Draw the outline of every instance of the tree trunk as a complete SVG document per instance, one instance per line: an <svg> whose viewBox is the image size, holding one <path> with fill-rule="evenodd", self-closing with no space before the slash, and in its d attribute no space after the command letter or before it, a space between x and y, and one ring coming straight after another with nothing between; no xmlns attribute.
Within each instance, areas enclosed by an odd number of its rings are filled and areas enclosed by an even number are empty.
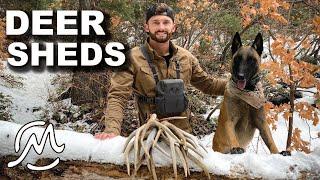
<svg viewBox="0 0 320 180"><path fill-rule="evenodd" d="M290 150L289 149L291 146L292 139L293 123L294 104L295 95L294 97L295 91L295 83L294 85L292 73L291 67L289 64L289 72L291 84L290 82L290 112L289 121L288 134L287 141L286 150Z"/></svg>

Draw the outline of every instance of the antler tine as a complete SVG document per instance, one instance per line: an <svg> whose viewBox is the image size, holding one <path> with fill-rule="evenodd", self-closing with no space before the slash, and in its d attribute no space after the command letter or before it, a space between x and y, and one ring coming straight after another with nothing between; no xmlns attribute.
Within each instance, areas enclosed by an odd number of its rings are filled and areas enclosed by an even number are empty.
<svg viewBox="0 0 320 180"><path fill-rule="evenodd" d="M202 161L203 156L203 152L207 150L199 143L196 137L180 129L173 124L167 121L185 119L187 118L180 116L157 119L157 114L151 114L146 124L143 125L130 134L124 145L124 157L125 157L128 174L130 177L130 168L129 155L133 148L134 154L134 177L142 164L143 160L146 160L148 167L149 171L152 175L153 179L157 179L155 168L155 163L153 157L152 151L156 148L167 157L171 158L175 178L178 178L177 161L178 156L184 169L185 178L190 175L190 171L188 162L188 158L200 167L208 176L210 179L210 175L206 167ZM162 145L166 145L169 147L171 154L167 153L160 145L159 140L164 140ZM204 151L200 151L201 147ZM142 156L140 152L140 151L142 151Z"/></svg>
<svg viewBox="0 0 320 180"><path fill-rule="evenodd" d="M187 119L187 117L181 116L174 116L172 117L168 117L159 119L159 122L165 121L176 120Z"/></svg>

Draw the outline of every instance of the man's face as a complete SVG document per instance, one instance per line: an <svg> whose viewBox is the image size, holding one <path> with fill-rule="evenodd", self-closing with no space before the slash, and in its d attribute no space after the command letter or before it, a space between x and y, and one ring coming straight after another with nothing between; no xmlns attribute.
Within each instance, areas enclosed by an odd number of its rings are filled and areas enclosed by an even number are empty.
<svg viewBox="0 0 320 180"><path fill-rule="evenodd" d="M151 39L159 43L164 43L168 41L171 37L173 32L175 32L175 25L173 21L170 17L163 15L155 15L157 16L152 16L144 26L145 31L148 32Z"/></svg>

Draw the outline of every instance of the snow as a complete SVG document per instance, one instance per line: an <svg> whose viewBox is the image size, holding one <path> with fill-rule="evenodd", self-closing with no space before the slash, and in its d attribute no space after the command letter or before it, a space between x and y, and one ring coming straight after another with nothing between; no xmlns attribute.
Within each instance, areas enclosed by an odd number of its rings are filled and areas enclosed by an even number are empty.
<svg viewBox="0 0 320 180"><path fill-rule="evenodd" d="M0 81L0 90L3 94L8 95L12 97L11 99L13 103L13 107L12 111L13 119L15 122L23 124L28 122L33 121L37 118L39 114L37 112L33 112L33 109L45 106L49 95L49 90L53 88L50 81L56 74L45 70L41 72L30 70L24 72L14 71L6 67L3 71L16 77L20 77L22 79L23 87L21 88L12 88L1 85Z"/></svg>
<svg viewBox="0 0 320 180"><path fill-rule="evenodd" d="M204 162L210 172L218 175L222 175L238 177L242 175L246 177L271 179L294 178L298 178L303 171L312 172L316 174L320 172L320 146L318 145L309 155L302 152L293 152L292 157L285 157L278 154L268 154L249 152L239 155L223 154L213 151L210 144L204 144L212 140L212 135L203 138L200 142L206 146L208 153L204 158ZM22 164L31 163L35 163L38 158L50 158L55 159L59 157L62 160L82 160L103 163L111 163L119 165L124 165L124 157L122 153L123 148L126 138L119 136L109 140L97 140L90 134L64 130L55 130L56 140L59 146L65 143L65 148L63 152L59 154L52 150L50 145L47 140L43 153L39 156L32 148ZM0 156L13 155L18 155L14 149L14 142L16 134L22 125L11 122L0 121ZM26 144L28 139L32 133L36 133L39 142L42 134L45 128L39 127L33 127L25 131L22 136L20 154ZM155 151L153 155L157 166L171 166L171 160L165 158L159 152ZM191 162L192 169L196 171L201 170ZM130 156L131 163L133 160L133 153Z"/></svg>
<svg viewBox="0 0 320 180"><path fill-rule="evenodd" d="M297 112L294 112L293 119L293 129L298 128L301 130L301 136L302 140L310 142L310 146L309 147L312 152L316 147L320 147L320 137L319 139L318 134L320 131L320 124L319 124L315 126L312 125L312 121L303 119L299 116ZM288 125L288 123L283 117L281 112L278 116L277 128L276 130L272 130L272 135L277 146L280 151L285 150L287 137ZM270 152L269 151L267 147L259 136L259 132L257 130L254 137L254 139L248 149L248 151L262 153L267 154ZM294 102L306 102L311 103L315 102L313 97L314 93L309 93L312 92L316 92L316 88L310 88L308 89L303 89L308 92L302 92L303 96L303 98L298 99ZM318 117L320 117L320 110L318 109L317 108ZM257 151L256 145L257 147L257 142L259 144L259 148Z"/></svg>
<svg viewBox="0 0 320 180"><path fill-rule="evenodd" d="M320 133L320 123L316 126L312 126L312 121L303 119L299 116L297 112L294 112L293 119L294 119L293 124L293 129L297 127L301 130L301 136L302 140L310 142L310 146L309 147L312 152L316 147L320 147L320 139L317 134ZM276 130L272 130L270 126L270 128L276 145L280 151L285 150L286 146L287 135L288 129L288 123L283 117L281 112L278 116L278 120L276 124L277 128ZM270 153L267 147L260 136L258 130L257 130L252 141L248 147L246 151L249 152L261 154L270 154ZM310 103L310 104L314 102L314 95L317 90L314 88L303 89L299 88L297 89L302 91L303 98L295 100L295 102L306 102ZM210 134L212 135L205 136L202 140L204 144L208 147L212 147L212 143L208 140L212 139L214 134ZM212 114L211 119L219 117L220 110L218 109ZM317 110L318 115L320 119L320 111L318 108ZM210 111L204 115L205 119L207 117Z"/></svg>
<svg viewBox="0 0 320 180"><path fill-rule="evenodd" d="M239 155L223 155L216 152L210 151L208 155L211 158L206 158L205 161L211 171L216 174L226 175L231 173L235 176L239 176L242 174L248 174L249 177L261 178L270 179L279 179L288 178L290 179L299 177L299 172L306 170L315 172L319 172L320 165L319 148L318 150L308 155L300 152L295 154L290 157L285 157L281 155L277 154L273 155L264 155L252 153L246 153ZM294 169L292 170L292 166Z"/></svg>
<svg viewBox="0 0 320 180"><path fill-rule="evenodd" d="M58 145L65 144L65 148L63 152L59 154L52 150L50 145L47 140L43 153L39 157L35 152L32 147L30 151L26 158L24 163L29 162L33 163L39 158L52 158L54 159L58 157L62 160L83 160L90 161L90 159L97 162L108 162L116 164L120 164L119 160L119 156L121 153L119 150L120 146L123 146L126 138L120 136L113 139L109 141L101 141L94 138L91 134L83 133L78 133L73 131L63 130L55 130L55 134L56 140ZM15 137L22 125L10 122L0 121L0 145L1 149L0 152L0 156L11 155L17 155L14 150L14 145ZM38 142L42 139L40 139L45 129L40 127L33 127L27 130L26 130L21 139L21 148L19 152L20 154L27 142L32 133L36 134ZM107 151L100 151L104 149L107 149Z"/></svg>
<svg viewBox="0 0 320 180"><path fill-rule="evenodd" d="M317 136L320 131L320 125L313 126L311 121L304 120L299 117L297 113L294 113L294 127L301 129L301 136L303 140L310 141L311 154L306 154L302 152L293 151L291 157L286 157L276 154L271 154L256 130L255 136L244 154L236 155L222 154L211 150L213 134L202 137L199 141L207 148L208 153L204 158L204 162L210 172L219 175L225 175L231 177L244 177L270 179L295 179L300 177L302 172L311 172L315 175L320 174L320 138ZM13 155L18 155L22 150L31 134L36 133L39 142L44 128L36 127L27 130L23 135L21 143L21 150L17 154L14 149L14 142L16 134L23 124L38 119L38 114L31 112L33 108L46 106L50 88L53 88L50 83L55 74L47 71L39 72L31 71L20 73L8 70L5 70L23 78L24 87L20 89L13 89L0 85L0 92L11 96L14 108L12 112L15 123L11 122L0 121L0 156ZM63 152L59 154L53 151L47 141L43 152L40 156L32 148L23 162L24 166L27 162L35 163L37 159L44 158L50 158L54 159L58 157L62 160L84 160L89 162L111 163L119 165L124 165L124 157L122 151L126 138L118 136L110 140L101 141L94 138L91 134L83 133L79 133L67 130L55 130L58 145L65 144L65 148ZM272 131L273 138L277 146L280 151L285 150L287 134L287 123L282 116L280 113L277 125L277 129ZM157 166L171 166L171 160L155 150L153 155ZM305 101L310 103L314 101L312 92L316 92L316 88L302 89L303 97L295 102ZM219 109L211 115L213 118L219 116ZM191 163L193 171L198 171L201 169ZM129 161L133 162L133 156L131 153Z"/></svg>

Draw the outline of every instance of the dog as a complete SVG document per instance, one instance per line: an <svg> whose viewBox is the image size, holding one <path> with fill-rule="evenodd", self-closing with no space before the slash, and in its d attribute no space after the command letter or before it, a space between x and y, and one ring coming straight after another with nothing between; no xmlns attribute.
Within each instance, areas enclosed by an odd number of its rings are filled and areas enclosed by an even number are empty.
<svg viewBox="0 0 320 180"><path fill-rule="evenodd" d="M266 101L264 97L261 84L259 80L259 73L260 71L259 66L261 62L261 55L263 51L263 39L261 33L258 33L252 45L250 46L242 46L241 39L238 31L233 38L231 50L233 57L231 63L231 78L226 87L224 94L224 100L223 100L218 119L218 126L215 133L212 144L213 150L223 153L239 154L244 153L246 147L253 138L256 129L258 129L263 140L269 149L271 153L279 153L271 134L268 124L266 120L263 106Z"/></svg>

